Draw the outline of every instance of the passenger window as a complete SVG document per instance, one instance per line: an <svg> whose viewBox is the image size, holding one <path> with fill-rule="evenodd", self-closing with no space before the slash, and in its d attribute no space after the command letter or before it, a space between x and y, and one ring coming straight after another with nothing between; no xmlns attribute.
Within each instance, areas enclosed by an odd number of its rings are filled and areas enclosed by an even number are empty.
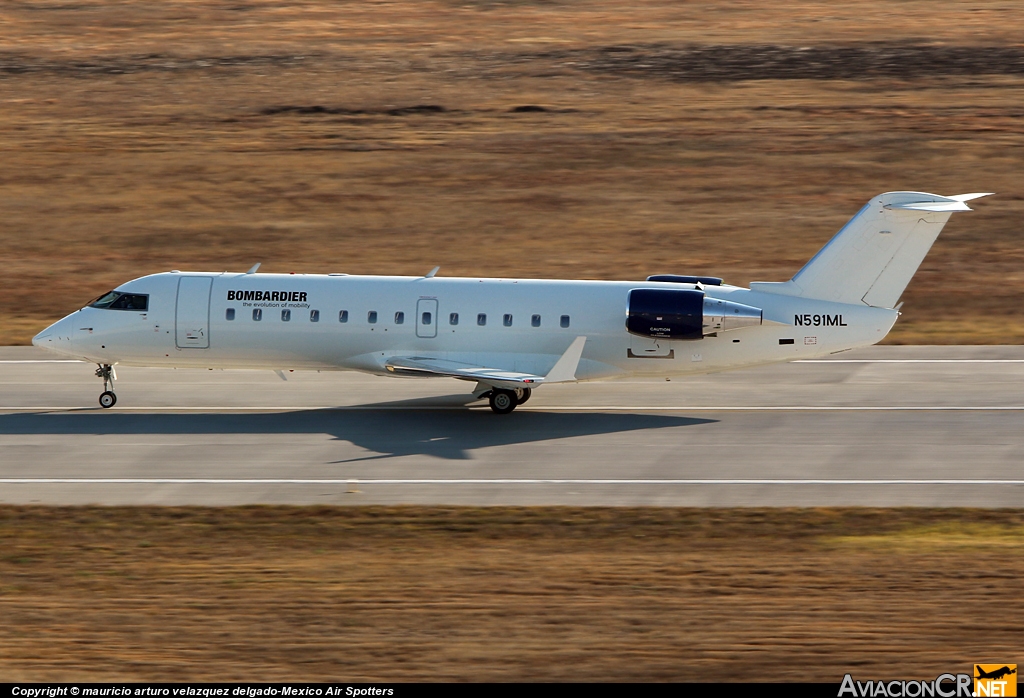
<svg viewBox="0 0 1024 698"><path fill-rule="evenodd" d="M347 323L349 314L347 310L340 310L339 313L339 323Z"/></svg>
<svg viewBox="0 0 1024 698"><path fill-rule="evenodd" d="M258 308L254 308L252 312L252 317L253 321L262 321L262 309Z"/></svg>
<svg viewBox="0 0 1024 698"><path fill-rule="evenodd" d="M281 310L281 320L284 322L289 322L291 318L291 310L287 309Z"/></svg>
<svg viewBox="0 0 1024 698"><path fill-rule="evenodd" d="M399 311L395 313L394 320L396 325L404 324L404 312Z"/></svg>
<svg viewBox="0 0 1024 698"><path fill-rule="evenodd" d="M319 310L310 310L310 322L319 322L319 314L320 316Z"/></svg>
<svg viewBox="0 0 1024 698"><path fill-rule="evenodd" d="M235 315L236 311L235 308L226 308L226 320L231 321L235 320Z"/></svg>
<svg viewBox="0 0 1024 698"><path fill-rule="evenodd" d="M451 313L449 319L450 325L459 325L459 313Z"/></svg>
<svg viewBox="0 0 1024 698"><path fill-rule="evenodd" d="M541 315L537 314L533 314L531 319L531 323L532 327L541 327Z"/></svg>
<svg viewBox="0 0 1024 698"><path fill-rule="evenodd" d="M368 323L373 324L377 323L377 311L369 311L367 318Z"/></svg>
<svg viewBox="0 0 1024 698"><path fill-rule="evenodd" d="M560 319L560 326L563 328L570 328L570 315L562 315Z"/></svg>
<svg viewBox="0 0 1024 698"><path fill-rule="evenodd" d="M503 324L507 327L511 327L513 323L513 314L505 314L503 317Z"/></svg>
<svg viewBox="0 0 1024 698"><path fill-rule="evenodd" d="M432 321L432 312L423 312L421 317L422 325L431 325Z"/></svg>
<svg viewBox="0 0 1024 698"><path fill-rule="evenodd" d="M482 314L478 314L477 319L477 325L480 326L485 326L486 324L486 314L480 313Z"/></svg>

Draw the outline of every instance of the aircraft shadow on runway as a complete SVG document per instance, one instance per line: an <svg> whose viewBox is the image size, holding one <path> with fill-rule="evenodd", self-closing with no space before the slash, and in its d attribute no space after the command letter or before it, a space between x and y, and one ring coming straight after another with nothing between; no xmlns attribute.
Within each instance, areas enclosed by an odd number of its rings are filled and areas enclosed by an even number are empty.
<svg viewBox="0 0 1024 698"><path fill-rule="evenodd" d="M326 434L370 451L371 455L334 462L341 463L410 455L426 455L447 459L470 459L472 451L485 448L604 434L682 427L711 423L717 420L661 415L619 413L553 413L518 411L510 415L499 416L483 410L463 411L375 410L370 406L365 410L306 410L272 413L204 413L170 414L120 413L115 411L31 413L0 415L0 435L95 435Z"/></svg>

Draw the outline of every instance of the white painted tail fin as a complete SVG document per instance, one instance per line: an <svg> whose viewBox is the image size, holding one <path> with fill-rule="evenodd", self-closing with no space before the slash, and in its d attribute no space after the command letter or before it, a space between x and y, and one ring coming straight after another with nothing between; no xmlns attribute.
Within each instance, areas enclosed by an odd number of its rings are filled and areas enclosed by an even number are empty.
<svg viewBox="0 0 1024 698"><path fill-rule="evenodd" d="M783 283L754 282L750 287L755 290L843 303L862 303L870 306L893 308L952 213L971 210L964 202L989 195L984 192L947 197L918 192L888 192L875 197L834 236L790 281Z"/></svg>

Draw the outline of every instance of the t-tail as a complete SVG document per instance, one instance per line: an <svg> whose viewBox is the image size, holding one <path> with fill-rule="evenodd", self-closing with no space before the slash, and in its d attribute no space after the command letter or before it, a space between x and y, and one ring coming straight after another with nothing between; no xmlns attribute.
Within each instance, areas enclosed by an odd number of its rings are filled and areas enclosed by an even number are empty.
<svg viewBox="0 0 1024 698"><path fill-rule="evenodd" d="M893 308L953 212L971 210L965 202L991 194L973 193L946 197L928 193L901 191L881 194L871 200L789 281L780 283L756 282L750 285L755 290L820 300L885 308Z"/></svg>

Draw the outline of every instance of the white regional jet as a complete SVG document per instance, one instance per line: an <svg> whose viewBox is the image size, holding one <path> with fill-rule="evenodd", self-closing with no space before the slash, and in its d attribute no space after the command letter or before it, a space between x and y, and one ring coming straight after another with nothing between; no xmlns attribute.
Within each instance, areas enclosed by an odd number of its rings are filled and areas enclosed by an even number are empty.
<svg viewBox="0 0 1024 698"><path fill-rule="evenodd" d="M423 277L290 274L256 274L257 265L245 273L167 272L131 280L38 333L32 344L62 355L96 363L105 388L98 401L106 409L117 402L111 389L115 365L260 369L353 370L392 376L449 377L476 383L473 396L488 399L492 411L507 415L543 384L615 378L632 375L673 376L821 356L881 341L899 316L899 298L953 211L970 210L964 202L987 195L979 193L950 196L901 191L873 197L789 282L753 282L748 290L711 277L658 275L643 281L582 281L435 277L436 268Z"/></svg>

